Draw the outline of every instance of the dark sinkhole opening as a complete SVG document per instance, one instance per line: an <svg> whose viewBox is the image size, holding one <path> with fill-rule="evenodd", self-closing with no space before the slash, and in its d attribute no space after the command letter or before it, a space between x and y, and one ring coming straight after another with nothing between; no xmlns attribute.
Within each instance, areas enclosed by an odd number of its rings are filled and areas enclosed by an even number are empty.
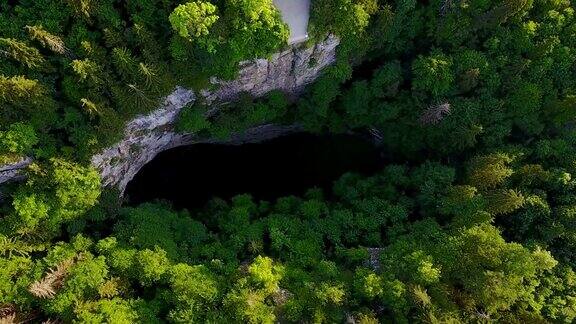
<svg viewBox="0 0 576 324"><path fill-rule="evenodd" d="M302 195L309 189L314 187L321 188L329 195L334 181L347 172L371 174L377 171L381 165L381 155L372 142L363 137L352 135L317 135L300 133L285 136L255 144L230 145L218 144L197 144L175 148L160 153L152 161L145 165L128 185L126 191L127 204L134 206L146 202L161 200L169 201L177 209L193 209L202 207L211 199L215 197L229 199L237 195L246 193L250 194L257 200L271 200L290 195Z"/></svg>

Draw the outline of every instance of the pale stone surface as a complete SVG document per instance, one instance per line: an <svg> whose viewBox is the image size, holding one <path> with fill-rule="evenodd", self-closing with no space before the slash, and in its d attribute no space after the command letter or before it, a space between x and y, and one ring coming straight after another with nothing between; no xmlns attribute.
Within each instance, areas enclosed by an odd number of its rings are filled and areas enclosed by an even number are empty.
<svg viewBox="0 0 576 324"><path fill-rule="evenodd" d="M197 99L193 91L179 87L166 98L162 107L145 116L138 117L127 124L124 138L117 144L104 150L92 158L91 162L100 172L104 186L116 187L122 194L128 183L144 165L150 161L159 153L170 148L197 143L222 143L224 142L212 140L203 140L192 134L178 134L174 132L174 124L179 113L185 106ZM293 97L297 96L305 86L316 79L324 68L332 64L336 59L336 50L339 40L335 37L330 37L324 41L312 47L295 46L273 56L268 60L260 59L242 63L238 78L231 81L211 80L216 90L202 90L196 95L204 98L206 102L217 109L219 104L234 101L244 92L256 97L262 96L272 90L281 90ZM283 126L265 125L252 129L241 135L236 135L224 143L233 144L240 144L246 142L256 142L272 138L299 130L298 126Z"/></svg>
<svg viewBox="0 0 576 324"><path fill-rule="evenodd" d="M16 181L20 181L25 179L25 175L22 174L24 169L32 163L32 159L29 157L23 157L22 159L16 162L4 165L0 165L0 185L9 182Z"/></svg>
<svg viewBox="0 0 576 324"><path fill-rule="evenodd" d="M312 47L294 46L285 51L273 55L269 60L259 59L252 61L244 62L237 78L231 81L224 81L216 79L210 80L218 88L213 91L201 91L201 95L210 103L217 102L229 102L235 100L242 93L248 93L255 97L265 94L272 90L282 90L289 94L296 95L308 84L317 78L323 69L336 61L336 48L340 41L334 36Z"/></svg>
<svg viewBox="0 0 576 324"><path fill-rule="evenodd" d="M379 271L380 269L380 258L381 254L384 249L382 248L367 248L369 255L369 259L365 261L367 262L364 264L375 271Z"/></svg>

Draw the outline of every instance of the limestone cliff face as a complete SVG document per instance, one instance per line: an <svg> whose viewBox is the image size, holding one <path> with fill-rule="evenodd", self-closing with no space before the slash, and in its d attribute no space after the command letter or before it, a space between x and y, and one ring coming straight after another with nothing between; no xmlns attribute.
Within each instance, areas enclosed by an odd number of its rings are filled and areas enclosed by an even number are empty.
<svg viewBox="0 0 576 324"><path fill-rule="evenodd" d="M196 100L197 97L203 97L207 102L215 107L219 104L234 101L242 93L248 93L255 97L261 96L272 90L282 90L292 97L298 95L306 85L315 80L324 68L334 63L336 56L336 48L339 43L337 38L331 37L312 47L297 46L272 56L269 60L261 59L245 62L241 66L238 78L231 81L211 80L216 90L203 90L196 94L190 90L179 87L166 97L162 106L148 115L136 118L127 124L124 138L117 144L104 150L92 158L92 165L100 171L103 185L118 188L122 194L128 183L144 165L150 161L159 153L170 148L197 143L214 141L201 139L193 134L178 134L173 131L175 120L182 108ZM284 126L264 125L250 130L243 134L232 137L227 143L235 144L260 141L296 131L297 126Z"/></svg>

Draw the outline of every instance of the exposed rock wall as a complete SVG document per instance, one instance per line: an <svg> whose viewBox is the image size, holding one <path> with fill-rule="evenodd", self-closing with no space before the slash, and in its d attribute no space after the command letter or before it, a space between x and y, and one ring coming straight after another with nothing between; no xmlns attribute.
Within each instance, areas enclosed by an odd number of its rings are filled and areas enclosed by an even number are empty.
<svg viewBox="0 0 576 324"><path fill-rule="evenodd" d="M228 81L213 79L212 83L218 87L215 91L201 91L202 96L206 98L208 102L229 102L235 100L241 93L246 92L256 97L263 95L272 90L280 89L291 95L296 95L308 84L316 79L324 68L335 62L335 50L340 41L336 37L330 37L325 41L310 47L297 46L273 55L269 60L259 59L242 63L238 77L234 80Z"/></svg>
<svg viewBox="0 0 576 324"><path fill-rule="evenodd" d="M219 104L234 101L242 93L248 93L255 97L261 96L272 90L281 90L293 97L297 96L307 85L316 79L324 68L334 63L336 59L336 50L339 40L333 36L312 47L296 46L274 55L269 60L261 59L245 62L241 66L238 78L231 81L211 80L216 90L203 90L196 94L192 91L179 87L171 94L166 97L162 106L148 115L136 118L127 124L124 137L120 142L92 157L92 163L100 172L104 186L117 187L122 194L128 183L144 165L153 159L159 152L179 146L204 142L217 142L209 140L203 140L192 134L178 134L174 132L174 124L181 109L194 101L200 96L208 103L215 107ZM257 142L295 131L299 127L293 126L283 127L271 125L265 125L250 130L242 135L233 136L227 143Z"/></svg>
<svg viewBox="0 0 576 324"><path fill-rule="evenodd" d="M16 162L8 164L2 165L0 167L0 185L8 182L24 180L27 176L23 175L23 170L29 166L32 162L32 159L29 157L23 157L22 159Z"/></svg>

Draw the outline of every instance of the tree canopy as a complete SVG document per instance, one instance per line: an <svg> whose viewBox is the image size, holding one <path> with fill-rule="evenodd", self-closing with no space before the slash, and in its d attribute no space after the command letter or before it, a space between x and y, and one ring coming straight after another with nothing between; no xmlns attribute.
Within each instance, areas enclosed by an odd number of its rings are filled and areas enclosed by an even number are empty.
<svg viewBox="0 0 576 324"><path fill-rule="evenodd" d="M206 88L208 77L235 78L241 61L268 57L286 47L289 31L271 0L141 1L85 0L0 1L0 167L33 157L20 182L2 184L0 198L0 322L151 323L442 323L446 322L567 323L576 322L576 135L574 131L576 78L575 6L568 0L430 0L311 0L310 44L334 35L340 39L335 62L296 99L275 90L259 98L245 97L217 108L199 102L184 108L175 129L205 139L227 139L250 128L269 123L299 125L308 133L371 134L384 161L374 174L345 173L326 190L311 188L306 193L263 202L245 193L226 200L214 196L202 209L178 210L165 200L128 207L111 188L102 188L98 172L88 162L94 153L118 141L128 120L158 107L161 100L178 85L197 90ZM315 67L316 53L299 44L309 56L301 55L302 64Z"/></svg>

